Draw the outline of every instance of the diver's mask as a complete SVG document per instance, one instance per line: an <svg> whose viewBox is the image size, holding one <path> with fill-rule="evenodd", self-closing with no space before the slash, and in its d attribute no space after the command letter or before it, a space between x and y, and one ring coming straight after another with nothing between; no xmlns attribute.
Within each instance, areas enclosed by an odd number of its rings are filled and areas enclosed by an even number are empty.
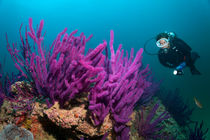
<svg viewBox="0 0 210 140"><path fill-rule="evenodd" d="M162 48L167 47L169 44L169 39L163 38L159 39L156 43L157 47ZM165 43L161 44L161 42L162 41Z"/></svg>
<svg viewBox="0 0 210 140"><path fill-rule="evenodd" d="M166 49L164 50L168 51L168 49L166 48L167 46L168 45L172 43L173 38L177 37L175 36L177 35L173 32L169 32L165 31L164 33L165 33L169 36L165 38L164 37L160 39L157 41L156 42L156 37L153 37L147 40L144 45L144 51L149 55L158 55L158 52L153 53L148 51L147 49L148 43L154 40L154 43L152 44L157 44L155 45L159 48L164 48L165 47ZM164 44L159 42L161 42L162 39L165 43Z"/></svg>
<svg viewBox="0 0 210 140"><path fill-rule="evenodd" d="M171 40L176 36L174 32L169 32L165 31L166 34L168 34L168 38L162 38L157 41L156 44L159 48L167 47L167 45L169 45L170 40ZM162 41L164 41L164 44L159 43Z"/></svg>

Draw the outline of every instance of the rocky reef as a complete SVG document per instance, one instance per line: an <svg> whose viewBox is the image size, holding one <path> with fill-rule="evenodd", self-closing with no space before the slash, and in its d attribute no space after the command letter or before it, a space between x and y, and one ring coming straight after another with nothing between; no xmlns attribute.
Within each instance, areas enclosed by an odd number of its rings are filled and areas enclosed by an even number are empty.
<svg viewBox="0 0 210 140"><path fill-rule="evenodd" d="M121 43L115 51L114 42L114 32L110 30L109 48L106 41L104 41L93 49L91 48L85 53L86 44L93 36L86 37L83 32L77 37L77 30L67 34L67 27L57 35L50 48L46 49L44 42L45 33L43 34L44 21L42 20L35 31L32 20L30 17L28 27L26 26L24 36L21 31L22 24L20 28L20 37L21 45L17 47L17 42L10 45L8 36L6 34L7 44L7 48L16 67L20 74L9 76L0 73L0 124L2 131L2 137L13 132L9 127L13 127L18 131L14 131L14 136L21 137L15 133L22 131L27 134L33 134L34 139L39 140L64 140L91 139L95 140L100 139L135 140L139 139L144 140L153 139L157 140L162 139L176 139L180 140L188 138L181 130L179 126L158 98L154 96L160 84L153 81L152 71L150 70L149 65L143 65L142 60L143 49L141 47L135 54L133 49L129 52L122 49ZM192 136L195 136L192 130ZM32 46L30 42L34 42Z"/></svg>

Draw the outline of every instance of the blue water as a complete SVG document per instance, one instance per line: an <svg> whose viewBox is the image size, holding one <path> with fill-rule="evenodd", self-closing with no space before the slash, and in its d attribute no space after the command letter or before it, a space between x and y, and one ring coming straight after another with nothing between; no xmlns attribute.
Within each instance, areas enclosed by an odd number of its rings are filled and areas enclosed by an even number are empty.
<svg viewBox="0 0 210 140"><path fill-rule="evenodd" d="M200 54L201 58L196 62L196 66L202 74L201 76L192 76L187 68L185 71L185 75L180 77L174 76L172 74L172 70L164 67L158 62L157 56L151 56L144 53L143 62L150 65L157 79L164 79L162 86L163 86L169 89L181 88L181 94L188 99L192 105L194 104L193 97L196 97L203 105L203 109L196 109L192 116L194 120L204 120L206 126L210 128L210 83L210 65L209 61L210 49L210 4L208 0L88 0L35 0L0 0L0 62L2 63L4 56L7 56L7 62L5 68L5 70L9 72L14 71L14 65L6 49L6 44L5 33L7 32L10 42L16 42L20 41L18 32L21 24L28 25L29 16L33 18L34 26L39 23L41 19L44 19L44 28L47 32L45 39L45 44L50 45L58 33L67 27L69 33L77 28L80 32L84 32L87 36L91 34L94 35L88 44L88 47L94 48L105 39L109 41L109 34L111 29L114 29L115 39L115 48L117 48L119 43L122 43L125 50L129 50L132 46L136 52L139 48L143 47L146 40L156 35L160 32L167 31L174 31L181 38L190 45L192 49Z"/></svg>

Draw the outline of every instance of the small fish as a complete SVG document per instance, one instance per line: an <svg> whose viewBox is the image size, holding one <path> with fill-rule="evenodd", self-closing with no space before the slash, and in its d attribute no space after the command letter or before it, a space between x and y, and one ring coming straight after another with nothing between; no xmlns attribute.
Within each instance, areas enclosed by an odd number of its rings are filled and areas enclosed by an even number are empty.
<svg viewBox="0 0 210 140"><path fill-rule="evenodd" d="M196 106L202 109L203 107L201 103L195 98L197 97L194 97L194 99Z"/></svg>

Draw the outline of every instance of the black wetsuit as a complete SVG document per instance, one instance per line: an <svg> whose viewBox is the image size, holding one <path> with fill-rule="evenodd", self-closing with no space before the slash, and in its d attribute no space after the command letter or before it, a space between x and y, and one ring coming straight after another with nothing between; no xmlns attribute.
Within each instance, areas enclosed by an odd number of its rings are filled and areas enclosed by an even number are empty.
<svg viewBox="0 0 210 140"><path fill-rule="evenodd" d="M170 40L170 48L160 49L158 53L158 57L161 64L167 67L171 68L175 68L181 64L181 63L186 62L186 67L187 65L190 69L192 74L200 74L200 72L195 68L194 63L197 58L199 58L199 55L196 53L191 53L191 51L192 49L182 40L176 37Z"/></svg>

